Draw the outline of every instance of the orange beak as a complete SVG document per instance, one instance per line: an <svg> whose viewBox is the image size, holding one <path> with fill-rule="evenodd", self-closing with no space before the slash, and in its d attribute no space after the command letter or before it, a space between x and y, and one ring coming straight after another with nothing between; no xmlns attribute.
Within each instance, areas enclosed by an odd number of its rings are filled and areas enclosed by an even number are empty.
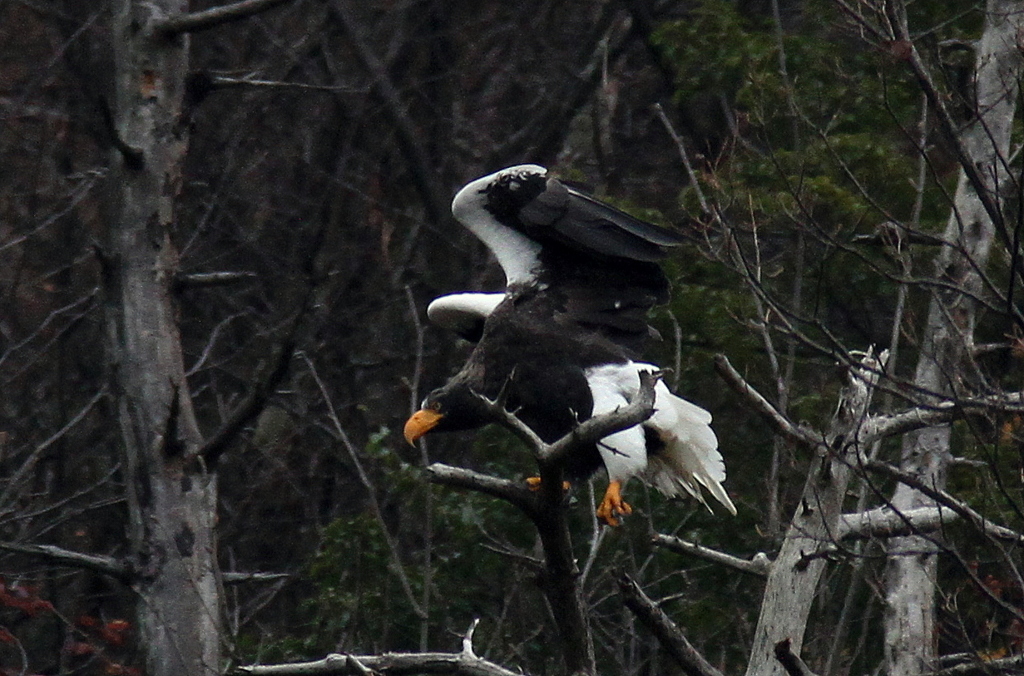
<svg viewBox="0 0 1024 676"><path fill-rule="evenodd" d="M444 416L433 409L421 409L412 415L405 424L404 429L404 435L409 444L415 445L416 441L436 426Z"/></svg>

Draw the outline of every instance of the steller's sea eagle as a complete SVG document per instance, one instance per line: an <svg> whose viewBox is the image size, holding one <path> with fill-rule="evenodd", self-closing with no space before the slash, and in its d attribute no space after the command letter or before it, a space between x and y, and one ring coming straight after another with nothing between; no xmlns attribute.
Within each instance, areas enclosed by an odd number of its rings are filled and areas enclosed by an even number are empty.
<svg viewBox="0 0 1024 676"><path fill-rule="evenodd" d="M556 441L585 419L625 406L639 390L639 372L658 368L637 360L645 341L655 333L646 320L649 309L668 300L668 283L658 263L682 239L674 233L636 219L562 183L535 164L507 168L469 183L454 196L452 214L491 250L507 276L505 293L461 293L441 297L429 304L428 317L477 343L464 367L442 387L430 393L405 425L405 437L411 444L430 431L458 431L491 423L479 396L495 399L501 393L506 406L547 443ZM655 413L644 423L610 435L566 460L566 472L572 479L584 478L604 465L610 483L596 514L608 525L618 525L618 516L632 512L620 493L625 482L636 475L669 496L688 494L705 504L703 488L735 515L736 509L724 489L725 469L708 411L676 396L660 381L656 384Z"/></svg>

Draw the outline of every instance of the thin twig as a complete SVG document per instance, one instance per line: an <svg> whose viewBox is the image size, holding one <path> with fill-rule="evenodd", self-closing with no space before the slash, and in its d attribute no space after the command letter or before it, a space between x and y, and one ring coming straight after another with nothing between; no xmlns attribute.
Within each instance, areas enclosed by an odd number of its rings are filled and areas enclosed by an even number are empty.
<svg viewBox="0 0 1024 676"><path fill-rule="evenodd" d="M354 445L349 438L337 415L330 396L311 359L303 352L300 357L305 361L308 370L318 387L327 409L327 414L333 425L336 435L346 450L362 485L367 492L372 512L386 544L391 562L391 566L415 615L422 620L427 615L417 600L399 555L398 546L387 525L377 495L376 489L365 470Z"/></svg>

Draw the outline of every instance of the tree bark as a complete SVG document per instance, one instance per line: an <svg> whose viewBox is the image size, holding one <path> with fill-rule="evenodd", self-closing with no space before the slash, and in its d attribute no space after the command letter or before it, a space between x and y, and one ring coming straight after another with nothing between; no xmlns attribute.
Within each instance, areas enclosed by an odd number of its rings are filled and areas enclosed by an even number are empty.
<svg viewBox="0 0 1024 676"><path fill-rule="evenodd" d="M962 375L970 372L969 363L977 305L973 299L983 291L979 270L984 270L997 228L981 197L1000 204L1000 191L1007 183L1010 134L1015 111L1021 64L1018 42L1023 4L1018 0L988 0L984 32L977 46L975 117L960 137L972 167L977 167L987 195L980 196L964 172L960 173L953 207L943 238L946 244L935 259L935 278L950 281L950 286L936 292L931 299L913 384L939 399L961 395L972 388ZM909 676L931 671L936 660L935 609L937 546L933 539L921 535L890 539L888 547L885 635L885 671L891 676ZM900 468L932 487L944 488L950 457L950 426L946 424L908 433L903 439ZM933 500L903 483L898 484L890 503L898 511L938 506ZM897 30L907 36L904 22Z"/></svg>
<svg viewBox="0 0 1024 676"><path fill-rule="evenodd" d="M838 411L822 444L818 445L799 504L786 532L780 551L770 567L746 676L783 676L787 673L783 664L776 659L775 646L788 638L792 653L799 656L809 613L827 561L817 553L835 541L842 515L841 507L860 449L857 439L857 429L867 415L874 386L885 362L870 354L863 359L861 367L850 369L848 383L841 395Z"/></svg>
<svg viewBox="0 0 1024 676"><path fill-rule="evenodd" d="M170 237L188 137L188 122L182 116L185 79L188 69L189 36L158 37L151 30L154 21L186 11L187 0L118 1L115 5L112 34L115 48L114 165L113 209L107 240L105 284L109 359L120 424L130 520L128 525L140 644L146 655L146 673L150 676L212 675L220 671L219 601L214 534L216 490L214 477L196 454L201 440L184 371L178 324L172 294L178 258Z"/></svg>

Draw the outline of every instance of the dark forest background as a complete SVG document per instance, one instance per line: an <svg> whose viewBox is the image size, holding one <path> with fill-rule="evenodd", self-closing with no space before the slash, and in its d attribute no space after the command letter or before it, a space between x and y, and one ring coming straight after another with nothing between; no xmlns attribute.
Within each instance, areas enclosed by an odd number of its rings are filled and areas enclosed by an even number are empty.
<svg viewBox="0 0 1024 676"><path fill-rule="evenodd" d="M820 0L593 0L501 2L294 0L253 16L193 33L181 122L191 133L169 235L180 257L172 286L187 379L200 431L213 435L266 381L273 384L218 452L217 556L222 570L223 657L229 665L319 658L328 653L453 650L476 617L476 653L532 674L560 673L546 603L537 590L535 534L515 508L492 498L428 483L423 468L436 461L510 478L528 477L535 465L510 434L501 430L433 437L419 449L405 445L400 427L425 394L461 366L470 345L426 323L425 304L445 292L501 289L502 273L485 249L450 217L450 197L467 181L507 165L537 162L630 212L684 234L688 241L667 263L674 299L653 318L662 338L650 353L676 391L713 412L738 517L711 514L693 502L669 502L636 482L627 489L636 512L618 529L599 531L592 523L595 484L576 486L569 500L601 674L674 674L678 668L622 604L616 579L625 571L676 621L710 662L727 673L742 669L752 644L764 579L651 545L653 532L676 536L744 558L777 551L791 514L798 507L811 456L773 430L714 370L719 353L793 421L822 429L832 420L845 369L868 347L890 348L889 385L874 398L878 411L894 411L919 393L910 384L935 283L930 265L951 208L960 163L905 60L905 44L871 35L843 3ZM117 207L114 57L110 5L92 0L0 0L0 542L0 668L5 673L142 673L132 588L69 551L117 559L128 555L125 466L108 348L107 228ZM945 534L957 551L939 562L937 643L940 653L1008 657L1024 649L1016 543L1000 555L972 528L954 523ZM841 547L821 582L803 645L804 658L822 675L874 673L881 660L885 552L877 540ZM949 489L1002 524L1021 528L1021 415L1010 405L985 420L955 423ZM1016 187L1004 193L1007 233L989 264L972 345L987 346L955 379L979 392L1017 392L1021 376ZM983 27L981 6L924 1L906 6L913 37L956 124L972 118L973 47ZM862 509L886 503L892 479L851 484L847 503ZM898 460L898 443L873 451ZM849 3L871 18L873 3Z"/></svg>

